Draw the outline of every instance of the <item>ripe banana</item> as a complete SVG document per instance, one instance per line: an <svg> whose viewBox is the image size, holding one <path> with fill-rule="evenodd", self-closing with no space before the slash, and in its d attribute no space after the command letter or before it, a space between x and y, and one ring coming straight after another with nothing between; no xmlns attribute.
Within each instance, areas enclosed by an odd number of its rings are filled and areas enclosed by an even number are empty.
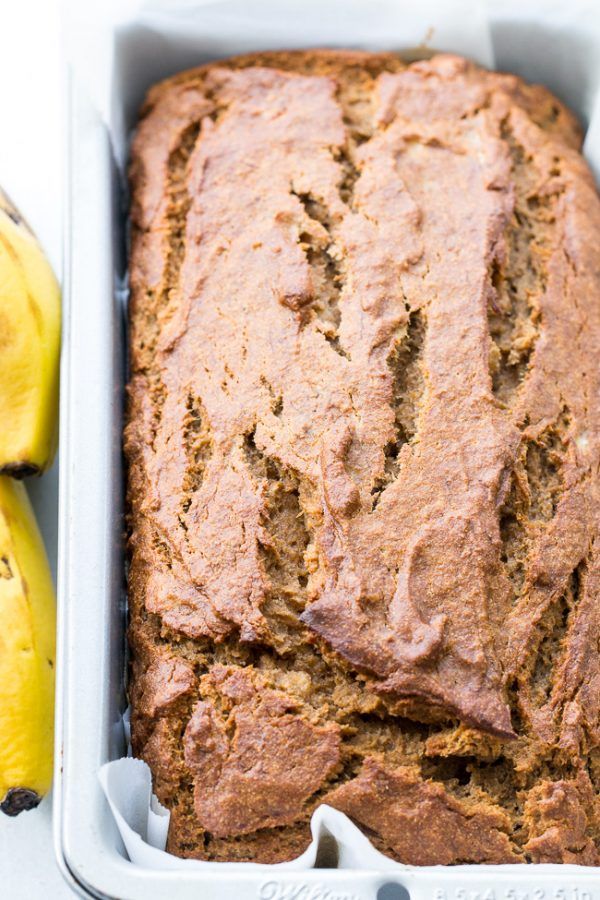
<svg viewBox="0 0 600 900"><path fill-rule="evenodd" d="M50 787L52 779L55 635L55 602L51 576L43 544L25 488L21 483L0 475L0 810L11 816L36 805Z"/></svg>
<svg viewBox="0 0 600 900"><path fill-rule="evenodd" d="M54 275L34 235L5 195L0 190L0 473L21 477L43 471L51 464L56 447L58 398L58 368L60 337L60 291Z"/></svg>

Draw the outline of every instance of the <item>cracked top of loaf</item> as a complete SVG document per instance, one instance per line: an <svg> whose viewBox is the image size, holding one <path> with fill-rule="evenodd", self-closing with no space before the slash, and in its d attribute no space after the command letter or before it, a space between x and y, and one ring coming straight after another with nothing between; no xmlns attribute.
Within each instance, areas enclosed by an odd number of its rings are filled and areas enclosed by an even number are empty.
<svg viewBox="0 0 600 900"><path fill-rule="evenodd" d="M152 767L157 793L171 810L170 850L197 858L278 861L300 853L310 839L308 817L322 801L347 812L384 852L413 863L564 861L599 864L600 565L597 551L600 369L600 202L580 149L580 132L572 115L546 90L446 55L407 65L394 55L310 50L235 58L180 74L149 91L132 149L131 370L126 448L129 476L133 744Z"/></svg>

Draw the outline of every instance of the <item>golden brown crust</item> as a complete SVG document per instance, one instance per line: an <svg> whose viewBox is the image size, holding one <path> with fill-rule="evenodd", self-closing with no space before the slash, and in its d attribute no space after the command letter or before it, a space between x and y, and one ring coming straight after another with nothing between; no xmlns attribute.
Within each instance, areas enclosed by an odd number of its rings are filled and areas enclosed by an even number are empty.
<svg viewBox="0 0 600 900"><path fill-rule="evenodd" d="M597 485L600 312L600 204L579 148L576 120L546 90L445 55L407 66L392 54L308 51L242 57L186 72L150 90L132 152L131 363L128 427L133 745L152 767L158 796L172 809L169 849L194 858L280 861L306 847L310 812L327 797L371 831L375 843L404 862L568 861L574 845L583 864L596 858L598 833L588 794L599 770ZM560 812L577 818L570 832Z"/></svg>
<svg viewBox="0 0 600 900"><path fill-rule="evenodd" d="M525 821L528 827L529 840L524 848L534 863L551 863L559 862L596 866L600 863L600 854L598 850L598 838L600 830L600 802L597 792L585 774L581 772L574 780L543 781L531 790L525 806Z"/></svg>
<svg viewBox="0 0 600 900"><path fill-rule="evenodd" d="M495 864L517 863L522 861L508 836L511 826L509 815L488 802L467 802L455 799L439 784L423 780L419 768L403 766L395 770L386 770L374 759L367 757L359 775L325 796L324 801L348 815L373 835L376 846L384 852L396 855L407 865L432 865L480 863Z"/></svg>
<svg viewBox="0 0 600 900"><path fill-rule="evenodd" d="M312 723L299 703L283 692L271 690L258 673L248 668L214 666L202 680L201 694L204 698L196 704L183 736L185 761L195 780L195 809L198 821L204 829L219 838L250 833L260 829L292 824L306 801L318 791L340 765L339 726L332 724L319 726Z"/></svg>

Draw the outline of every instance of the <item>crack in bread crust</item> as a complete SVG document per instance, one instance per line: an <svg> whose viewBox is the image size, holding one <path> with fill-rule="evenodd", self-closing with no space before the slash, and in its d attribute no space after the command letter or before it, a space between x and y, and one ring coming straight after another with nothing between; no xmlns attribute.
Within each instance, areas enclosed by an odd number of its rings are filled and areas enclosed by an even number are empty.
<svg viewBox="0 0 600 900"><path fill-rule="evenodd" d="M598 551L600 276L597 263L600 207L572 116L546 91L445 55L407 65L392 54L309 51L236 58L176 76L149 92L132 149L131 372L127 429L132 738L134 752L149 762L158 796L171 812L168 849L185 858L277 862L297 856L308 844L310 814L323 801L351 815L380 850L405 863L600 862L600 559Z"/></svg>

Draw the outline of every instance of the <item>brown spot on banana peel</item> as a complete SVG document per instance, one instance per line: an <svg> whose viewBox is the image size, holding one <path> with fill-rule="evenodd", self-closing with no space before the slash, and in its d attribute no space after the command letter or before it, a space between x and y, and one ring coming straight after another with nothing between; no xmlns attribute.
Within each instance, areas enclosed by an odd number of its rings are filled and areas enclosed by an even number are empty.
<svg viewBox="0 0 600 900"><path fill-rule="evenodd" d="M14 578L9 558L3 554L0 558L0 578L8 580Z"/></svg>
<svg viewBox="0 0 600 900"><path fill-rule="evenodd" d="M0 187L0 209L4 211L9 218L17 225L27 230L31 234L33 235L33 231L23 216L5 192Z"/></svg>

